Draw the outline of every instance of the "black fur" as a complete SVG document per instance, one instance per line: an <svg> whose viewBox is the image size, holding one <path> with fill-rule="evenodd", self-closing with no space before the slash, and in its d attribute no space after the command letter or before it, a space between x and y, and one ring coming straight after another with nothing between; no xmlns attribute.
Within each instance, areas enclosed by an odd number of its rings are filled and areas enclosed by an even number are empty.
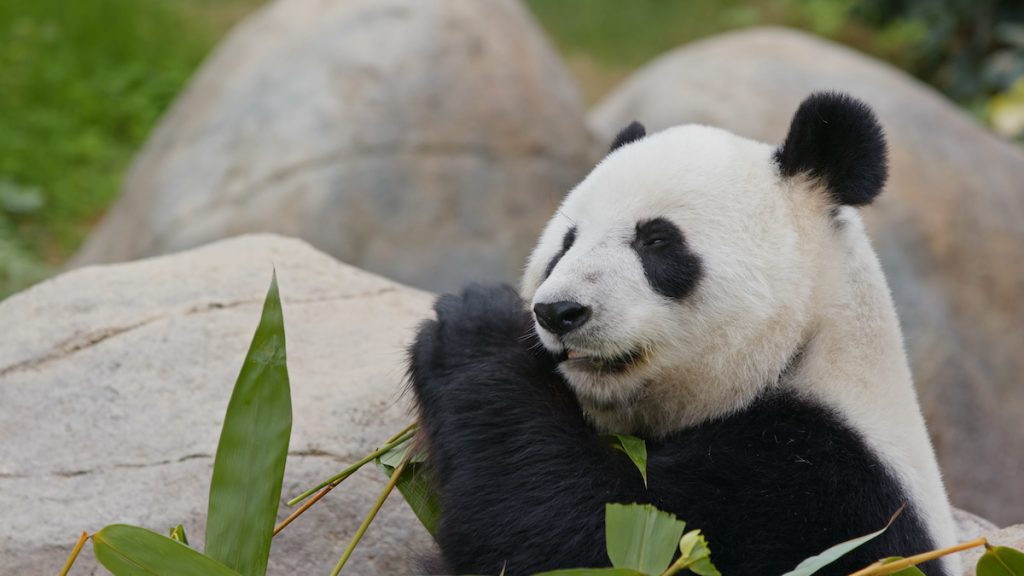
<svg viewBox="0 0 1024 576"><path fill-rule="evenodd" d="M775 159L785 177L803 174L822 181L836 204L858 206L870 204L881 191L887 178L888 163L886 143L882 129L870 108L860 101L843 94L825 92L813 94L802 103L792 119L790 130L784 142L775 153Z"/></svg>
<svg viewBox="0 0 1024 576"><path fill-rule="evenodd" d="M609 152L613 151L624 145L634 142L643 138L646 134L646 129L640 122L633 121L618 133L610 147Z"/></svg>
<svg viewBox="0 0 1024 576"><path fill-rule="evenodd" d="M520 574L559 568L608 566L604 542L604 505L610 502L649 502L686 520L689 528L701 528L709 540L713 561L727 576L776 575L792 568L801 560L839 542L877 530L907 500L899 485L853 431L827 409L786 394L766 394L740 413L648 442L648 490L628 458L612 448L586 423L576 399L556 371L556 360L544 351L534 336L530 316L513 288L477 286L437 300L437 319L423 324L411 349L410 377L443 506L437 541L452 573ZM887 555L911 555L934 547L912 505L887 532L818 574L846 574ZM945 574L932 562L921 567L929 575Z"/></svg>
<svg viewBox="0 0 1024 576"><path fill-rule="evenodd" d="M544 278L546 279L551 273L557 264L573 245L576 238L576 228L574 227L568 230L563 238L562 248L552 259L548 264L545 270Z"/></svg>
<svg viewBox="0 0 1024 576"><path fill-rule="evenodd" d="M640 257L648 282L656 292L670 298L679 299L685 298L695 288L702 274L701 258L689 250L683 234L675 224L663 217L637 223L632 247Z"/></svg>

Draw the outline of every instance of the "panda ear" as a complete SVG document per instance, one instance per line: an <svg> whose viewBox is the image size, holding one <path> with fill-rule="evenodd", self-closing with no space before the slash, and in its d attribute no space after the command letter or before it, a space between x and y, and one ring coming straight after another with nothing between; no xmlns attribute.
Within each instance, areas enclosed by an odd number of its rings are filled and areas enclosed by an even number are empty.
<svg viewBox="0 0 1024 576"><path fill-rule="evenodd" d="M646 129L641 123L634 121L620 131L614 140L608 152L613 151L620 147L641 139L646 135Z"/></svg>
<svg viewBox="0 0 1024 576"><path fill-rule="evenodd" d="M792 120L789 133L774 155L784 177L803 174L820 181L836 204L855 206L870 204L883 188L888 172L887 149L882 129L870 108L861 101L840 93L825 92L813 94L803 101Z"/></svg>

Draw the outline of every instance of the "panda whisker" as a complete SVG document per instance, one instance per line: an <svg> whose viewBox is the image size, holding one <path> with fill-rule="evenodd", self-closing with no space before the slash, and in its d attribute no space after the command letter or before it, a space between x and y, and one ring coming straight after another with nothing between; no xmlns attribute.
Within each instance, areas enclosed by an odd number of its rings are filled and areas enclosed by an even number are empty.
<svg viewBox="0 0 1024 576"><path fill-rule="evenodd" d="M556 213L568 220L573 226L576 226L576 221L572 218L570 217L566 214L560 208L556 210Z"/></svg>

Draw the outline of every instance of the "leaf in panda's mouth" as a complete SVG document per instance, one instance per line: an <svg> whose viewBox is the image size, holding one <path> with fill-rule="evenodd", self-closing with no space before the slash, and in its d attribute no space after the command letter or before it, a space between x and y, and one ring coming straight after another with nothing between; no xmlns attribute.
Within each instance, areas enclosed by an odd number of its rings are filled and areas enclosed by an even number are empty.
<svg viewBox="0 0 1024 576"><path fill-rule="evenodd" d="M566 348L561 356L561 362L575 369L587 371L616 372L625 371L641 361L644 355L641 350L636 350L610 358L594 355L590 355L577 350Z"/></svg>

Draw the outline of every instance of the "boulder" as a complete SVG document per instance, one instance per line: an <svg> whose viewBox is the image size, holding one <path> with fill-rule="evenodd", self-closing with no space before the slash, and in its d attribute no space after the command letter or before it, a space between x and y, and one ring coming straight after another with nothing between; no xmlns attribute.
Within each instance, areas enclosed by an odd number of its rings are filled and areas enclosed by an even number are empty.
<svg viewBox="0 0 1024 576"><path fill-rule="evenodd" d="M935 91L893 67L817 37L790 30L768 28L729 33L671 51L635 73L590 113L591 126L607 144L619 129L636 118L655 131L681 122L715 125L766 142L781 142L798 103L814 90L842 90L865 100L876 110L890 141L891 177L886 194L864 211L905 328L906 343L924 409L953 502L1005 524L1024 518L1024 425L1024 265L1024 152L993 135Z"/></svg>
<svg viewBox="0 0 1024 576"><path fill-rule="evenodd" d="M0 302L0 324L16 334L0 346L0 450L0 574L57 574L80 531L95 532L108 523L126 522L164 532L181 522L192 543L202 543L212 462L229 396L256 326L273 266L277 271L285 315L294 422L283 492L285 500L335 473L374 448L412 420L402 390L404 351L418 322L430 314L432 296L343 265L300 241L272 236L246 236L177 255L72 271ZM331 493L274 539L270 562L270 574L328 574L383 486L385 477L370 465ZM346 568L349 574L399 574L414 571L416 556L432 549L431 539L399 496L388 501ZM72 574L89 574L96 564L89 544Z"/></svg>
<svg viewBox="0 0 1024 576"><path fill-rule="evenodd" d="M527 11L515 0L468 2L461 0L276 0L242 23L211 56L160 123L132 166L117 202L74 260L74 265L120 261L172 252L241 233L274 232L300 237L341 260L406 283L434 290L451 290L470 280L515 280L542 227L564 195L588 171L592 146L581 96L562 63Z"/></svg>

